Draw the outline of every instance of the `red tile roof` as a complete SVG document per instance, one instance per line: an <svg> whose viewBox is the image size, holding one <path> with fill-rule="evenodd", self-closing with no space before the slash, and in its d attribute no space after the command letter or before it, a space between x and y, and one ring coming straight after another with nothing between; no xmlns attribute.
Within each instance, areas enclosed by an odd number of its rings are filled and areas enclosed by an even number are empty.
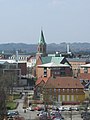
<svg viewBox="0 0 90 120"><path fill-rule="evenodd" d="M49 78L45 77L41 77L39 78L38 78L35 84L37 85L41 83L43 81L45 84Z"/></svg>
<svg viewBox="0 0 90 120"><path fill-rule="evenodd" d="M80 80L72 77L60 77L52 78L52 77L46 82L45 87L46 88L73 88L71 89L76 88L84 88L82 84L81 85Z"/></svg>

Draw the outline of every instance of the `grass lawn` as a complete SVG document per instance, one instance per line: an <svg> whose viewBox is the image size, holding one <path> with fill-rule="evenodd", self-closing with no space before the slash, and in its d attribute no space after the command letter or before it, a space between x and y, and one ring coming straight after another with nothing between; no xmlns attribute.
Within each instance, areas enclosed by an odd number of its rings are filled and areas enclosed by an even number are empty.
<svg viewBox="0 0 90 120"><path fill-rule="evenodd" d="M20 94L13 94L13 99L16 100L14 99L19 99L20 98Z"/></svg>
<svg viewBox="0 0 90 120"><path fill-rule="evenodd" d="M10 109L8 110L12 109L11 110L14 109L16 108L17 104L16 102L11 101L7 101L6 103L7 109Z"/></svg>

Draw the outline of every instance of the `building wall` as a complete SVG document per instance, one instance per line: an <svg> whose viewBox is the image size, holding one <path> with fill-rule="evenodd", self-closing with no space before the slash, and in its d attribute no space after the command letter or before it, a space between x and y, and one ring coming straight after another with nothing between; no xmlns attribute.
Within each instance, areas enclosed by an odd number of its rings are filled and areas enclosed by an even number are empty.
<svg viewBox="0 0 90 120"><path fill-rule="evenodd" d="M18 68L21 69L21 75L26 75L27 73L27 64L25 63L18 63Z"/></svg>
<svg viewBox="0 0 90 120"><path fill-rule="evenodd" d="M38 69L37 72L37 78L42 77L43 77L43 68L36 68Z"/></svg>
<svg viewBox="0 0 90 120"><path fill-rule="evenodd" d="M61 71L63 71L59 68L46 68L46 71L45 68L43 68L37 67L36 72L37 70L37 78L42 77L40 76L44 77L49 77L54 75L55 76L72 76L72 70L69 68L64 68L64 72L62 74ZM46 76L45 75L46 73Z"/></svg>
<svg viewBox="0 0 90 120"><path fill-rule="evenodd" d="M47 67L46 74L44 72L44 68L37 68L37 78L42 77L50 77L51 75L51 70L48 68Z"/></svg>
<svg viewBox="0 0 90 120"><path fill-rule="evenodd" d="M55 102L56 101L60 103L63 102L81 102L85 100L85 95L83 91L83 89L78 89L77 93L75 89L74 88L72 93L72 89L67 89L69 90L65 89L64 90L63 92L63 88L62 90L61 88L59 93L59 89L54 90L56 89L49 90L51 89L47 89L45 93L44 91L44 98L43 96L44 100L44 101Z"/></svg>
<svg viewBox="0 0 90 120"><path fill-rule="evenodd" d="M88 68L88 73L90 73L90 68Z"/></svg>
<svg viewBox="0 0 90 120"><path fill-rule="evenodd" d="M83 65L87 63L83 62L78 62L74 61L76 62L68 62L70 63L72 67L73 75L77 77L80 69L80 65Z"/></svg>
<svg viewBox="0 0 90 120"><path fill-rule="evenodd" d="M81 65L87 64L84 62L69 62L71 65L73 70L78 69L80 68L80 64Z"/></svg>
<svg viewBox="0 0 90 120"><path fill-rule="evenodd" d="M90 73L90 68L80 68L80 73Z"/></svg>
<svg viewBox="0 0 90 120"><path fill-rule="evenodd" d="M36 56L36 76L37 78L42 75L39 75L39 73L37 65L41 65L42 63L39 56L38 59ZM41 71L41 73L42 73L42 72Z"/></svg>
<svg viewBox="0 0 90 120"><path fill-rule="evenodd" d="M27 67L34 67L36 63L36 58L32 57L28 60L27 65Z"/></svg>

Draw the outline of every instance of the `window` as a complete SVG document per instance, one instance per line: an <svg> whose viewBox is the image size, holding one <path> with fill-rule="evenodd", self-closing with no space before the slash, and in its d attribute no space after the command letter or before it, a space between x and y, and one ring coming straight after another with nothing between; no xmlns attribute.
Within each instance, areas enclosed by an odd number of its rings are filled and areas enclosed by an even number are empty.
<svg viewBox="0 0 90 120"><path fill-rule="evenodd" d="M58 72L53 73L56 75L57 73Z"/></svg>
<svg viewBox="0 0 90 120"><path fill-rule="evenodd" d="M44 71L44 77L47 77L47 68L45 66Z"/></svg>
<svg viewBox="0 0 90 120"><path fill-rule="evenodd" d="M60 89L58 89L59 94L60 93Z"/></svg>
<svg viewBox="0 0 90 120"><path fill-rule="evenodd" d="M73 94L73 90L72 88L72 92Z"/></svg>
<svg viewBox="0 0 90 120"><path fill-rule="evenodd" d="M78 90L79 89L76 89L76 93Z"/></svg>
<svg viewBox="0 0 90 120"><path fill-rule="evenodd" d="M69 89L67 89L67 92L69 92Z"/></svg>
<svg viewBox="0 0 90 120"><path fill-rule="evenodd" d="M65 68L61 68L60 71L60 73L62 76L65 75Z"/></svg>
<svg viewBox="0 0 90 120"><path fill-rule="evenodd" d="M56 89L54 89L54 93L56 93Z"/></svg>
<svg viewBox="0 0 90 120"><path fill-rule="evenodd" d="M84 68L84 73L88 73L88 68Z"/></svg>
<svg viewBox="0 0 90 120"><path fill-rule="evenodd" d="M66 89L63 89L63 93L65 90Z"/></svg>
<svg viewBox="0 0 90 120"><path fill-rule="evenodd" d="M47 68L44 68L44 72L47 72Z"/></svg>

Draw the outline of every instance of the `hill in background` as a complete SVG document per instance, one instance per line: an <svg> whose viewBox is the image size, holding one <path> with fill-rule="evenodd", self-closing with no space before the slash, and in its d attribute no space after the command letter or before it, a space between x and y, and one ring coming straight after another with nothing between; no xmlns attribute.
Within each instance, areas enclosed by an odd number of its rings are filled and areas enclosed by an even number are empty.
<svg viewBox="0 0 90 120"><path fill-rule="evenodd" d="M25 53L36 53L37 51L37 44L31 44L17 43L9 43L7 44L0 44L0 51L3 52L1 51L8 52L16 52L14 51L18 50ZM90 50L90 43L69 43L71 52L77 52L75 53L80 52L85 52L83 53L88 52L89 54ZM66 52L66 48L67 44L65 43L55 44L57 43L50 43L52 44L47 44L47 53L56 52L54 51Z"/></svg>

